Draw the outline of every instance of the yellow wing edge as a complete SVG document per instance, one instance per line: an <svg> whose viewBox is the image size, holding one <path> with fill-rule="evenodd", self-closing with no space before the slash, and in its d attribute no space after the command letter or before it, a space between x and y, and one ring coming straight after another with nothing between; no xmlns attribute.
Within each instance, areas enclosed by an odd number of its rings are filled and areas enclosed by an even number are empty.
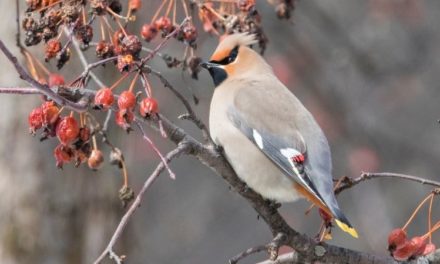
<svg viewBox="0 0 440 264"><path fill-rule="evenodd" d="M346 224L336 219L335 220L336 224L340 227L339 228L343 230L343 231L348 233L355 238L358 238L358 234L356 230L354 228L350 227Z"/></svg>

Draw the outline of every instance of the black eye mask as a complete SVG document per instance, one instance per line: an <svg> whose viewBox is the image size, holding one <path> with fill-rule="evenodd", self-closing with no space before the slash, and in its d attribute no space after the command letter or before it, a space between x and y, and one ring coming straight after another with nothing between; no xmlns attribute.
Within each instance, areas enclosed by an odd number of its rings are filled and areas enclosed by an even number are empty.
<svg viewBox="0 0 440 264"><path fill-rule="evenodd" d="M220 61L216 61L214 60L210 61L210 62L222 65L226 65L232 63L236 58L238 54L239 46L237 46L233 49L232 49L229 55Z"/></svg>

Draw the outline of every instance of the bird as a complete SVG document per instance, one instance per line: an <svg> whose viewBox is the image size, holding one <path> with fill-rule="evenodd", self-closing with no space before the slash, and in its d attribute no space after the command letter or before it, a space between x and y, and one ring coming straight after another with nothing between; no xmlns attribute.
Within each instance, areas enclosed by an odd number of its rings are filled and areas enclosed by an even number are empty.
<svg viewBox="0 0 440 264"><path fill-rule="evenodd" d="M322 130L312 115L292 92L276 77L271 67L260 54L250 47L258 42L255 35L246 33L234 33L223 38L208 61L202 62L200 66L208 70L215 87L210 105L209 116L209 131L212 139L221 149L238 176L242 180L252 189L268 200L279 202L292 202L302 198L306 198L332 217L342 230L357 238L358 234L341 210L336 200L333 188L331 153L328 142Z"/></svg>

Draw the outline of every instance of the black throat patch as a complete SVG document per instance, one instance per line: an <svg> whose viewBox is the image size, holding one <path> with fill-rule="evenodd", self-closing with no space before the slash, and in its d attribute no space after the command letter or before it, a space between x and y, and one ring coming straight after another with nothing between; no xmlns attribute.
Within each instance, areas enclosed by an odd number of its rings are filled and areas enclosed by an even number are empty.
<svg viewBox="0 0 440 264"><path fill-rule="evenodd" d="M216 87L222 83L227 77L227 74L225 70L219 67L211 67L210 69L209 67L209 72L213 80L214 84Z"/></svg>

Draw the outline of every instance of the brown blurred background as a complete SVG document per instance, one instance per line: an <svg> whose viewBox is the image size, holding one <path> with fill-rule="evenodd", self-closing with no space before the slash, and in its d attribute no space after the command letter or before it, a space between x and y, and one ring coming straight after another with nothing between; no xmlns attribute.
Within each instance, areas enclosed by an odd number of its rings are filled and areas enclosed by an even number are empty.
<svg viewBox="0 0 440 264"><path fill-rule="evenodd" d="M279 77L304 103L322 126L331 143L335 176L357 176L363 171L385 171L405 173L439 180L440 158L440 127L436 120L440 117L440 26L440 1L416 0L371 0L367 1L337 0L299 0L292 21L281 21L276 18L273 8L262 0L257 2L270 43L265 56ZM54 140L41 143L27 134L27 114L40 103L38 97L2 95L0 99L0 227L0 263L91 263L105 247L124 211L116 195L122 181L118 170L107 164L100 172L93 172L83 167L76 169L69 165L62 171L56 169L52 151L55 145ZM228 259L246 248L267 242L272 238L269 230L253 209L220 178L192 157L183 157L171 163L178 180L172 181L164 173L147 194L116 248L117 253L127 255L127 263L227 263ZM356 240L335 229L330 243L363 251L386 254L386 237L392 228L402 226L420 200L430 191L429 187L414 183L391 180L373 180L346 191L338 197L340 204L360 233L360 238ZM157 157L136 132L126 135L112 123L110 139L124 151L128 163L131 185L136 192L158 162ZM202 101L194 109L206 121L213 85L207 73L201 73L201 80L197 82L175 70L169 70L159 58L151 64L161 72L190 99L190 94L184 86L191 86ZM316 210L309 216L303 215L309 203L284 204L280 210L292 227L311 236L316 235L320 222ZM14 46L14 6L8 1L1 1L0 12L3 22L0 27L1 37L18 56L18 51ZM181 104L158 83L154 81L154 90L163 113L174 120L183 110ZM1 56L0 84L4 86L23 85L5 57ZM200 33L198 54L206 59L217 44L215 38ZM424 234L428 225L425 208L409 229L410 235ZM70 80L82 71L74 60L61 71ZM138 24L130 26L130 30L137 31L145 20L149 20L154 9L145 4L145 19L138 14ZM148 128L148 133L165 152L174 147ZM181 44L172 44L166 49L167 53L179 56L184 53ZM96 71L108 85L113 82L114 72L101 70ZM175 121L198 138L200 134L188 121ZM267 257L262 254L246 259L242 263L254 263ZM440 219L440 201L434 203L434 220ZM33 50L42 57L40 47ZM440 242L440 235L434 235L435 241ZM87 54L94 58L92 49Z"/></svg>

